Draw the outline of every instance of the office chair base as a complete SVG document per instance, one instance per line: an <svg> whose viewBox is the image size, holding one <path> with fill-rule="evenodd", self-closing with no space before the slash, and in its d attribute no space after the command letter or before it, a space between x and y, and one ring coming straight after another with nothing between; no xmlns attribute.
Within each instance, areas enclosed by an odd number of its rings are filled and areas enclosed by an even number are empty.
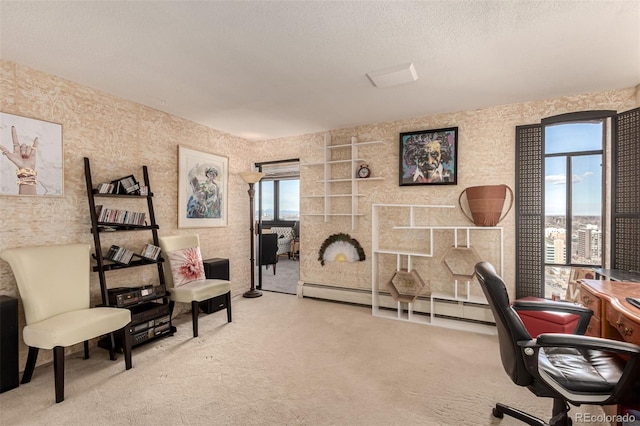
<svg viewBox="0 0 640 426"><path fill-rule="evenodd" d="M544 422L543 420L538 418L518 409L499 403L498 402L492 411L492 415L497 418L503 418L505 414L532 426L572 426L572 419L568 416L569 406L561 400L554 400L553 416L549 423Z"/></svg>
<svg viewBox="0 0 640 426"><path fill-rule="evenodd" d="M572 426L572 421L568 414L570 408L568 404L562 399L558 398L554 398L553 405L553 416L549 422L549 426Z"/></svg>
<svg viewBox="0 0 640 426"><path fill-rule="evenodd" d="M492 411L492 415L497 418L503 418L505 414L509 416L519 420L529 425L534 426L548 426L543 420L533 416L523 411L507 406L503 404L497 403Z"/></svg>

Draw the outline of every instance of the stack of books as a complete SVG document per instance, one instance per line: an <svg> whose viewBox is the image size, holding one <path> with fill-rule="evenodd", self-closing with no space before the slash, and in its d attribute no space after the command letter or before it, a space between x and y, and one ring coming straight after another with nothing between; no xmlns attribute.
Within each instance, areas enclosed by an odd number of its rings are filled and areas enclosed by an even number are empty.
<svg viewBox="0 0 640 426"><path fill-rule="evenodd" d="M96 205L96 214L99 223L123 224L126 225L145 225L146 214L143 212L136 212L125 210L104 208L102 205Z"/></svg>
<svg viewBox="0 0 640 426"><path fill-rule="evenodd" d="M100 183L97 187L97 192L101 194L106 194L113 193L114 187L114 185L110 183Z"/></svg>
<svg viewBox="0 0 640 426"><path fill-rule="evenodd" d="M118 263L125 264L129 264L134 254L134 252L128 249L117 246L113 244L108 251L105 256L106 259L111 260Z"/></svg>
<svg viewBox="0 0 640 426"><path fill-rule="evenodd" d="M138 195L139 193L140 186L132 174L129 176L125 177L115 180L111 182L114 186L114 193L121 194Z"/></svg>
<svg viewBox="0 0 640 426"><path fill-rule="evenodd" d="M114 180L109 183L99 183L96 189L98 194L113 194L136 195L141 195L140 192L141 187L133 175L130 175L125 177Z"/></svg>
<svg viewBox="0 0 640 426"><path fill-rule="evenodd" d="M157 260L159 256L161 250L160 247L150 244L145 244L140 254L141 257L151 260Z"/></svg>

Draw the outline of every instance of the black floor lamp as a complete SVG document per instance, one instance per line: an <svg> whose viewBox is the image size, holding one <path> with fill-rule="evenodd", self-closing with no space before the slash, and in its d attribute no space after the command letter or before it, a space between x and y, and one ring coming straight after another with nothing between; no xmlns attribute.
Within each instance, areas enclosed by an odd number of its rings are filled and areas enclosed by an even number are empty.
<svg viewBox="0 0 640 426"><path fill-rule="evenodd" d="M250 298L254 298L262 296L262 292L255 289L255 262L254 231L254 198L255 192L254 185L265 175L260 172L240 172L240 175L245 182L249 184L249 188L248 192L250 200L250 243L251 281L251 286L249 291L243 293L243 297Z"/></svg>

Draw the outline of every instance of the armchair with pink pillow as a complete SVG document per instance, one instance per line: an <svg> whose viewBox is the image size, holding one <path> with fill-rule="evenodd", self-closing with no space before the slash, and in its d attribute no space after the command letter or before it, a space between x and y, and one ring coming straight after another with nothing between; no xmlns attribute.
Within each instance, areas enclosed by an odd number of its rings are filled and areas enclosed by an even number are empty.
<svg viewBox="0 0 640 426"><path fill-rule="evenodd" d="M171 303L191 303L192 317L193 337L198 337L198 316L201 302L224 295L227 312L227 321L231 323L231 288L230 281L219 279L207 279L205 275L198 235L180 235L160 237L159 241L165 261L163 265L166 285L169 292Z"/></svg>

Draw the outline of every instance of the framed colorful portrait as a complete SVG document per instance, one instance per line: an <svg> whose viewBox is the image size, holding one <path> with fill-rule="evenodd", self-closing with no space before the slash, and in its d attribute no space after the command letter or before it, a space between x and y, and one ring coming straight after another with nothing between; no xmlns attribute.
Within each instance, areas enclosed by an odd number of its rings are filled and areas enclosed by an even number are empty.
<svg viewBox="0 0 640 426"><path fill-rule="evenodd" d="M457 185L457 157L458 127L400 133L399 172L399 186L416 185Z"/></svg>
<svg viewBox="0 0 640 426"><path fill-rule="evenodd" d="M217 227L228 226L228 157L221 156L191 149L178 145L178 228Z"/></svg>
<svg viewBox="0 0 640 426"><path fill-rule="evenodd" d="M0 195L62 196L63 196L63 181L64 175L63 164L62 125L36 119L5 113L0 113L0 150L2 154L0 158Z"/></svg>

